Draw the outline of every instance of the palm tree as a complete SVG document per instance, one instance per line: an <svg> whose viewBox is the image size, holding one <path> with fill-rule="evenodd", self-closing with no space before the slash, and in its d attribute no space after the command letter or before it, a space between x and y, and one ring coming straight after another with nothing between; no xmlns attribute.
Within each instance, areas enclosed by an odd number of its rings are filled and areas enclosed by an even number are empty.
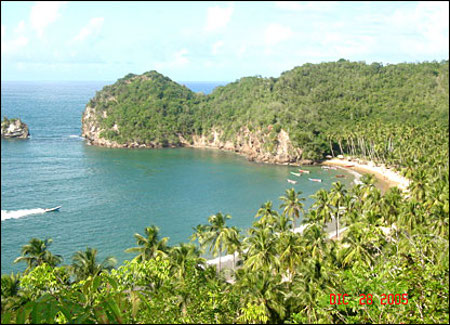
<svg viewBox="0 0 450 325"><path fill-rule="evenodd" d="M16 305L21 296L20 285L20 273L18 274L10 273L12 274L3 274L1 277L1 308L2 312L11 308Z"/></svg>
<svg viewBox="0 0 450 325"><path fill-rule="evenodd" d="M180 279L184 280L185 276L187 272L188 263L193 263L194 267L195 266L203 265L205 263L205 259L200 257L201 252L199 251L198 247L193 244L182 243L180 245L172 248L169 253L169 257L171 262L171 269L176 270L175 274L176 273Z"/></svg>
<svg viewBox="0 0 450 325"><path fill-rule="evenodd" d="M336 237L339 238L339 220L340 214L342 210L346 209L346 207L342 205L346 201L348 201L346 195L347 192L344 186L341 182L337 182L332 184L332 187L330 191L331 197L331 201L335 208L335 221L336 233Z"/></svg>
<svg viewBox="0 0 450 325"><path fill-rule="evenodd" d="M306 228L303 234L302 238L303 240L302 245L305 251L306 255L321 263L327 254L328 247L327 244L328 242L326 234L322 227L321 227L316 224L312 224Z"/></svg>
<svg viewBox="0 0 450 325"><path fill-rule="evenodd" d="M97 249L93 249L88 246L85 251L78 251L73 255L72 260L73 260L72 267L73 272L76 276L78 280L85 279L90 276L94 277L99 274L106 271L110 271L117 264L117 260L113 257L107 257L100 263L97 262Z"/></svg>
<svg viewBox="0 0 450 325"><path fill-rule="evenodd" d="M251 236L244 239L244 246L247 250L245 257L244 267L251 270L251 271L255 271L264 268L269 269L273 268L278 269L279 265L279 260L277 257L276 242L274 234L267 228L261 228L253 231Z"/></svg>
<svg viewBox="0 0 450 325"><path fill-rule="evenodd" d="M364 233L368 230L364 227L364 223L360 222L350 226L348 231L342 242L348 246L343 248L340 252L342 256L342 264L345 266L351 264L360 264L365 265L370 267L373 262L373 256L369 253L366 237L366 233Z"/></svg>
<svg viewBox="0 0 450 325"><path fill-rule="evenodd" d="M278 216L278 212L272 209L272 201L268 201L262 205L261 206L258 210L255 216L255 218L256 218L260 217L259 222L260 222L265 225L273 223L276 216Z"/></svg>
<svg viewBox="0 0 450 325"><path fill-rule="evenodd" d="M294 188L285 190L287 195L279 197L283 202L279 208L284 208L283 213L293 218L293 231L295 228L295 219L298 219L300 216L300 212L304 212L304 205L301 201L305 201L305 198L301 197L302 191L296 192Z"/></svg>
<svg viewBox="0 0 450 325"><path fill-rule="evenodd" d="M21 250L22 255L14 260L14 263L25 262L28 266L26 272L35 267L46 263L53 267L61 263L63 259L61 255L54 255L47 249L51 244L54 241L50 238L43 240L36 238L32 238L29 243L23 246Z"/></svg>
<svg viewBox="0 0 450 325"><path fill-rule="evenodd" d="M292 229L292 225L291 224L293 220L291 217L283 214L277 214L277 216L275 216L274 231L279 233L291 230Z"/></svg>
<svg viewBox="0 0 450 325"><path fill-rule="evenodd" d="M125 252L130 253L139 253L135 258L139 261L149 260L157 256L167 256L168 246L167 248L168 237L165 237L159 240L159 228L153 225L145 228L145 237L137 233L134 236L139 247L135 247L126 249Z"/></svg>
<svg viewBox="0 0 450 325"><path fill-rule="evenodd" d="M207 231L207 225L202 225L200 224L193 228L194 232L190 237L192 241L193 241L197 240L201 246L202 245L203 245L204 238Z"/></svg>
<svg viewBox="0 0 450 325"><path fill-rule="evenodd" d="M246 314L246 308L241 308L240 322L261 323L265 318L270 324L283 323L286 313L286 309L284 301L285 293L280 274L274 275L266 270L264 270L257 272L247 272L240 270L237 275L238 279L235 289L242 300L242 306L256 306L261 308L263 313L262 315L256 315L253 313Z"/></svg>
<svg viewBox="0 0 450 325"><path fill-rule="evenodd" d="M427 176L425 171L418 169L420 170L416 170L414 175L413 176L413 182L410 184L409 189L411 192L414 198L415 198L419 201L424 201L427 187L426 180Z"/></svg>
<svg viewBox="0 0 450 325"><path fill-rule="evenodd" d="M226 240L225 244L227 253L233 255L233 269L235 269L236 265L236 253L239 253L240 256L242 252L241 253L242 244L240 240L240 233L239 235L240 230L237 228L233 226L234 227L226 228Z"/></svg>
<svg viewBox="0 0 450 325"><path fill-rule="evenodd" d="M227 231L226 220L233 218L227 214L225 216L220 212L216 214L209 217L208 221L210 225L205 225L204 230L204 234L202 237L202 245L209 245L210 249L209 250L215 256L219 255L219 273L221 270L221 256L223 251L223 247L227 241Z"/></svg>
<svg viewBox="0 0 450 325"><path fill-rule="evenodd" d="M331 204L329 193L325 190L321 189L318 191L313 195L311 197L317 200L313 203L312 207L316 209L317 213L322 219L322 221L323 225L324 225L332 220L332 211L333 207Z"/></svg>
<svg viewBox="0 0 450 325"><path fill-rule="evenodd" d="M304 246L300 243L300 237L296 234L290 231L280 233L278 240L278 246L279 258L280 264L282 269L286 269L288 272L288 276L289 284L292 280L293 276L295 267L297 263L301 262L301 257L303 253Z"/></svg>

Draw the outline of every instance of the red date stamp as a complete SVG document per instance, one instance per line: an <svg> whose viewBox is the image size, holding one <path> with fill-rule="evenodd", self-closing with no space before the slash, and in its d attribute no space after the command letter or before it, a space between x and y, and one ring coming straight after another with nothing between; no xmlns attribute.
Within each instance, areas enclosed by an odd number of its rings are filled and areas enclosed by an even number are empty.
<svg viewBox="0 0 450 325"><path fill-rule="evenodd" d="M404 305L408 304L408 294L404 293L405 294L382 294L380 297L380 301L381 305L398 305L402 304ZM349 298L349 294L330 294L330 305L348 305ZM372 305L374 302L374 298L372 294L359 294L359 305Z"/></svg>

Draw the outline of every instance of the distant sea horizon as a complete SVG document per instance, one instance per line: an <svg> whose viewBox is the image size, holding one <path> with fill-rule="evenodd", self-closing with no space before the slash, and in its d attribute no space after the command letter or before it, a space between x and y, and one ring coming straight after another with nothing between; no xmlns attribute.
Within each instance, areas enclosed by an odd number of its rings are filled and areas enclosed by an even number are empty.
<svg viewBox="0 0 450 325"><path fill-rule="evenodd" d="M97 84L110 85L114 84L117 80L84 80L86 81L78 80L2 80L1 84L13 83L20 84L46 84L63 83L86 84L90 83ZM180 85L184 85L194 92L203 92L204 94L208 94L212 92L215 87L224 86L233 81L180 81L172 80Z"/></svg>

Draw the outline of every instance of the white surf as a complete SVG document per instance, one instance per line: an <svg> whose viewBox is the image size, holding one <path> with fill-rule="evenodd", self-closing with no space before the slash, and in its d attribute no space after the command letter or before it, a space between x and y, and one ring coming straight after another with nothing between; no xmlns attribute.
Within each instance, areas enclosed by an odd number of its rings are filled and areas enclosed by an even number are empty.
<svg viewBox="0 0 450 325"><path fill-rule="evenodd" d="M45 213L45 209L39 208L34 208L36 209L32 209L12 210L1 210L1 221L3 221L9 219L16 219L31 215L40 214Z"/></svg>

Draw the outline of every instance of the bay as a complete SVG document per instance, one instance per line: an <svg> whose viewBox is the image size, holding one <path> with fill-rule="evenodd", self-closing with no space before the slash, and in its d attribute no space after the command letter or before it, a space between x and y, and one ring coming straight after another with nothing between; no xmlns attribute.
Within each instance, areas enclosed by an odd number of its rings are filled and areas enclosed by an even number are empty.
<svg viewBox="0 0 450 325"><path fill-rule="evenodd" d="M140 149L112 149L87 146L80 136L81 115L89 99L108 82L7 82L1 84L1 116L19 117L29 125L31 136L30 140L1 140L1 273L24 271L25 265L11 264L20 253L20 248L32 238L53 238L52 252L63 256L66 263L70 263L73 253L88 246L98 248L100 258L112 255L121 261L134 257L123 250L135 246L134 233L143 233L144 228L154 224L160 228L162 236L170 237L170 244L189 241L193 226L206 222L209 215L219 212L232 214L230 224L245 229L251 226L259 206L270 199L276 208L282 202L277 198L293 185L287 183L286 178L299 180L294 187L307 197L321 188L329 188L336 179L335 175L344 171L326 171L316 167L306 167L312 171L309 177L323 179L322 183L309 182L305 176L297 178L289 173L297 168L253 163L233 153L215 150L183 148L150 150ZM216 86L225 83L183 82L193 90L208 93ZM60 212L43 213L42 209L62 205ZM354 178L350 175L342 182L349 183ZM309 197L306 206L313 202Z"/></svg>

